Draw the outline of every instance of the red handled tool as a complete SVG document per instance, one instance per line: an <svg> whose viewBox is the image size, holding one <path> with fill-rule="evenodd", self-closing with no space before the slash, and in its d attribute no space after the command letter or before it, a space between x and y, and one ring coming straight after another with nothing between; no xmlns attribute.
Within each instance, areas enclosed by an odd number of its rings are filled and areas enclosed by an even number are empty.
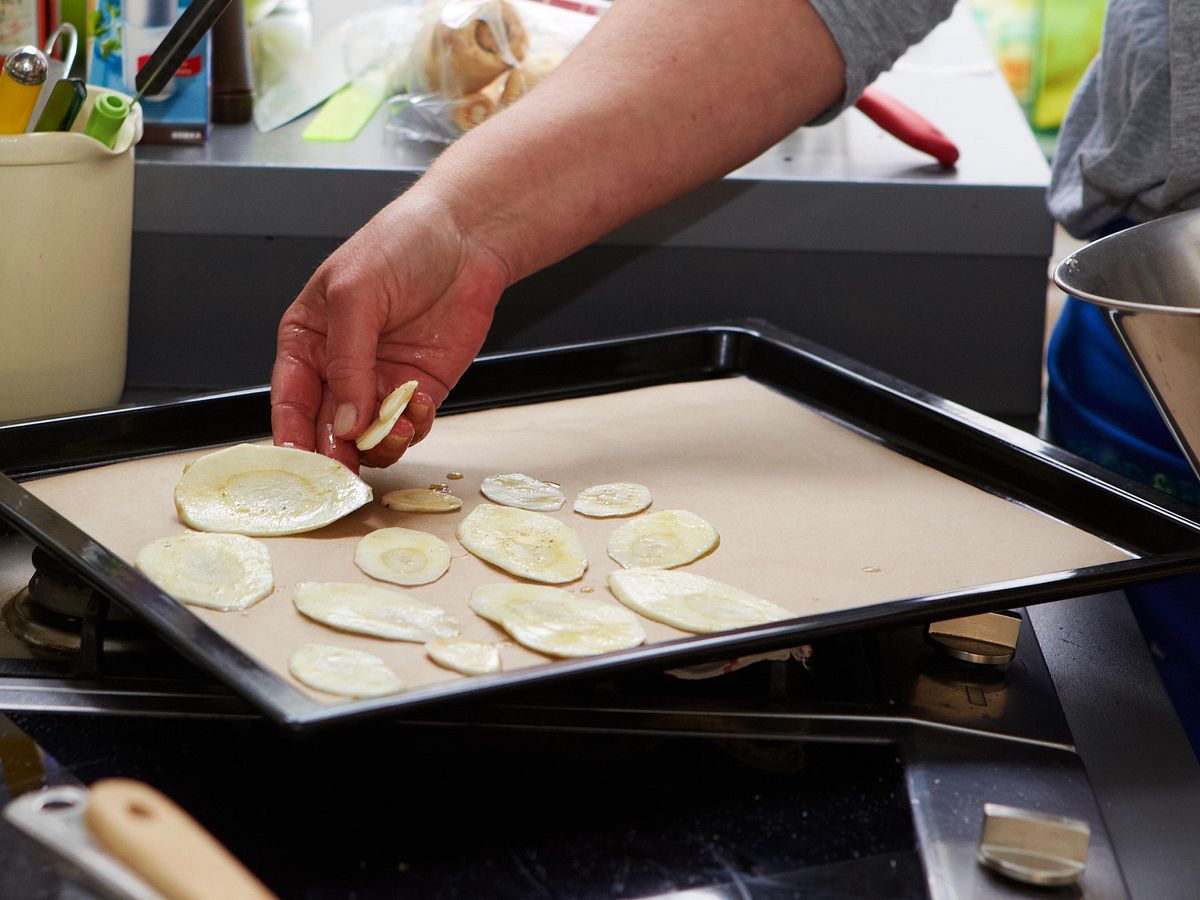
<svg viewBox="0 0 1200 900"><path fill-rule="evenodd" d="M874 87L867 87L855 105L861 111L887 132L912 147L930 155L943 166L952 167L959 158L959 151L956 145L934 125L918 113L888 94Z"/></svg>

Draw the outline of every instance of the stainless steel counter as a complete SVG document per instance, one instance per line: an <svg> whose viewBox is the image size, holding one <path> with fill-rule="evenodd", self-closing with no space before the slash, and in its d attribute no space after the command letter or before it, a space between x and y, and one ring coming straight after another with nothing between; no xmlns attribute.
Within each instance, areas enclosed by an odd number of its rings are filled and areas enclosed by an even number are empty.
<svg viewBox="0 0 1200 900"><path fill-rule="evenodd" d="M822 127L802 129L724 180L703 187L511 289L499 312L488 350L513 349L749 315L761 316L946 396L1001 416L1032 418L1038 409L1046 268L1053 231L1043 204L1048 167L964 6L878 83L938 124L963 150L958 168L945 171L886 134L854 109ZM350 144L318 144L301 140L305 119L263 136L249 126L217 126L207 147L143 147L138 150L129 385L134 386L222 387L264 382L269 374L275 321L321 259L422 172L438 148L386 142L382 114Z"/></svg>

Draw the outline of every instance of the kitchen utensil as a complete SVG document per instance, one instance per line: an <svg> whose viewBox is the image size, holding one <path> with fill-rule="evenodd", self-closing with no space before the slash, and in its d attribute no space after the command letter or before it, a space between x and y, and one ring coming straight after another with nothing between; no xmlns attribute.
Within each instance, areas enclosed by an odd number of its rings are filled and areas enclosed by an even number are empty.
<svg viewBox="0 0 1200 900"><path fill-rule="evenodd" d="M141 782L123 778L108 778L95 782L89 790L71 786L60 786L22 795L4 808L7 820L83 872L86 878L109 895L142 900L231 900L270 900L274 895L194 819L162 793Z"/></svg>
<svg viewBox="0 0 1200 900"><path fill-rule="evenodd" d="M854 105L883 129L901 141L931 156L943 166L950 167L956 163L960 155L957 146L942 132L927 119L900 101L876 87L868 86Z"/></svg>
<svg viewBox="0 0 1200 900"><path fill-rule="evenodd" d="M1189 210L1124 230L1086 245L1057 263L1053 275L1056 285L1069 294L1105 308L1110 322L1169 428L1196 473L1200 476L1200 210Z"/></svg>
<svg viewBox="0 0 1200 900"><path fill-rule="evenodd" d="M475 410L594 395L621 389L742 375L771 386L800 406L823 411L882 445L986 491L1036 509L1126 549L1134 558L935 594L904 597L869 606L814 613L790 622L654 644L621 653L517 669L495 675L437 683L378 700L321 703L307 696L154 587L114 555L7 479L0 480L0 514L97 588L121 600L171 642L279 722L297 729L549 681L641 666L686 663L792 646L816 636L877 624L925 621L1105 590L1135 581L1200 569L1199 525L1150 490L1110 475L1029 435L992 421L760 323L679 331L486 358L468 370L444 412ZM135 410L91 420L78 436L79 423L0 428L0 467L15 474L25 465L73 467L105 461L113 440L130 429L186 437L187 446L207 446L243 437L269 422L266 390L185 402L145 412L141 423Z"/></svg>

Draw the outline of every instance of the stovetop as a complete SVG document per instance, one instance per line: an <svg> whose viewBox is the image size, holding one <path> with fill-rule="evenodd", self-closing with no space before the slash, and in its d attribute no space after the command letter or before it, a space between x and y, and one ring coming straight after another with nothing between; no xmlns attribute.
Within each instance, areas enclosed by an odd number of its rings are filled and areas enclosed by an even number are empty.
<svg viewBox="0 0 1200 900"><path fill-rule="evenodd" d="M0 626L0 710L9 714L0 752L9 793L121 774L149 781L187 808L283 897L475 897L867 897L1018 896L973 860L983 802L998 801L1080 816L1093 823L1089 897L1125 897L1122 879L1035 639L1019 641L1017 659L1002 668L972 666L936 655L916 627L851 634L817 641L810 655L759 663L716 678L688 681L657 670L527 692L495 704L440 708L402 721L340 726L302 739L285 735L150 635L122 630L117 646L95 650L113 623L89 621L106 609L101 597L52 600L82 612L63 621L85 638L78 652L46 652ZM58 896L62 881L44 855L32 866L24 838L0 829L0 895ZM0 602L23 598L34 571L30 542L11 533L0 538Z"/></svg>

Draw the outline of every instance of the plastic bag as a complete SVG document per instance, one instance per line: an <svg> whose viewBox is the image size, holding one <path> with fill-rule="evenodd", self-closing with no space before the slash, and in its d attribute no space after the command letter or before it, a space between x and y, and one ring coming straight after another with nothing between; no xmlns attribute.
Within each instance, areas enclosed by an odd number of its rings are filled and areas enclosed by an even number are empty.
<svg viewBox="0 0 1200 900"><path fill-rule="evenodd" d="M533 89L581 41L594 24L603 2L587 6L596 12L580 12L580 3L568 8L536 0L436 0L429 7L427 21L413 44L401 93L389 102L388 132L400 139L448 143Z"/></svg>

